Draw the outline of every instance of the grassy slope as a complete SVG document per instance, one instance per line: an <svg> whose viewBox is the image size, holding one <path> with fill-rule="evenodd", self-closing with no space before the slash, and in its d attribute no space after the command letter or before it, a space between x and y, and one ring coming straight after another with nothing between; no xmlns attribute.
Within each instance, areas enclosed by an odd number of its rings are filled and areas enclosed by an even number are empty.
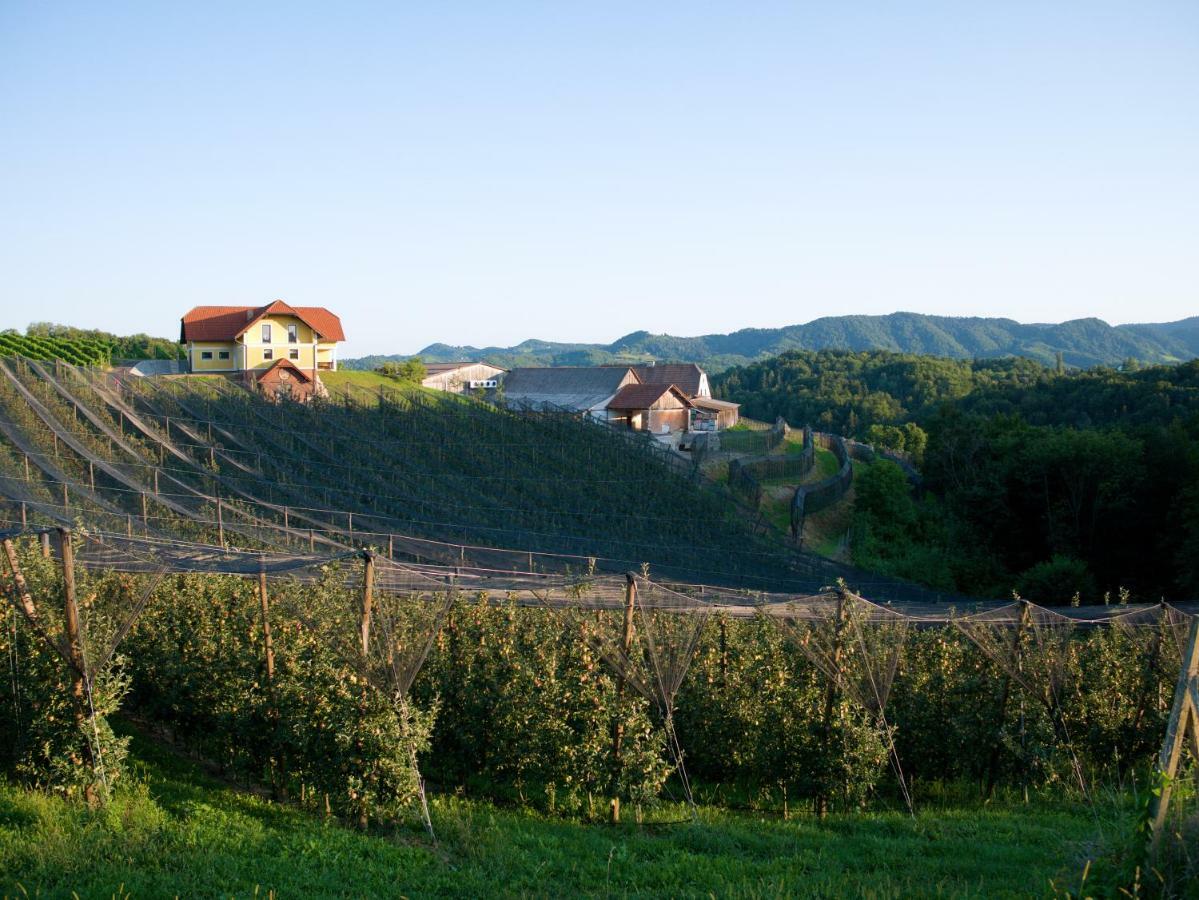
<svg viewBox="0 0 1199 900"><path fill-rule="evenodd" d="M819 535L805 523L805 546L822 555L832 557L838 556L841 540L852 514L852 495L847 494L845 499L826 510L808 517L814 529L819 529ZM784 533L790 529L790 509L794 493L795 478L765 478L761 483L765 489L762 506L766 518ZM832 451L817 447L815 451L815 462L810 472L803 478L802 483L812 483L835 475L840 467ZM790 454L802 452L802 445L790 441L782 445L784 452ZM833 534L831 530L839 526L840 530ZM855 469L860 464L854 460ZM816 522L817 516L823 517Z"/></svg>
<svg viewBox="0 0 1199 900"><path fill-rule="evenodd" d="M134 896L250 896L275 891L276 896L451 895L564 895L911 896L1023 896L1047 893L1051 878L1074 888L1085 849L1097 829L1093 811L1077 806L1012 806L924 811L914 820L897 812L834 816L822 823L803 817L789 822L704 809L701 824L645 829L592 826L450 798L434 797L434 820L442 843L430 847L416 829L369 837L238 792L200 773L193 765L138 737L132 748L140 778L104 811L92 812L50 797L0 784L0 896L111 897L123 890Z"/></svg>

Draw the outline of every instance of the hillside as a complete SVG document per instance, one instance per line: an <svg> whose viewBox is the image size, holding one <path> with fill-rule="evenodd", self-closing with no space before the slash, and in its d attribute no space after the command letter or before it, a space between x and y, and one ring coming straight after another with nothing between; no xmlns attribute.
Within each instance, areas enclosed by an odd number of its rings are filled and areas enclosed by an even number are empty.
<svg viewBox="0 0 1199 900"><path fill-rule="evenodd" d="M217 378L134 379L122 384L90 370L0 360L0 497L7 497L6 518L71 521L82 515L100 527L206 540L235 537L244 546L312 546L314 538L325 545L401 546L399 536L451 543L455 548L403 544L411 556L474 556L482 565L495 562L488 548L515 549L522 565L586 568L593 557L605 569L622 573L645 564L698 581L745 578L786 579L795 575L794 562L779 542L754 534L750 523L718 492L697 482L685 466L670 463L658 444L571 417L510 412L452 395L418 391L381 393L346 383L342 402L273 405Z"/></svg>
<svg viewBox="0 0 1199 900"><path fill-rule="evenodd" d="M1199 361L1127 371L1099 368L1061 373L1028 359L966 361L875 351L795 352L714 376L713 394L741 403L745 415L770 422L777 416L907 453L920 465L924 476L922 496L910 498L903 479L878 474L865 506L858 490L853 561L859 567L982 596L1079 593L1086 603L1127 589L1139 596L1187 601L1199 586Z"/></svg>
<svg viewBox="0 0 1199 900"><path fill-rule="evenodd" d="M1006 318L948 317L899 312L883 316L828 316L804 324L771 329L743 329L733 333L686 337L634 332L608 344L564 343L530 340L511 347L454 346L442 343L431 344L416 354L429 363L479 358L504 367L543 365L591 365L645 361L687 360L699 363L714 372L793 350L880 350L963 359L983 359L1018 355L1053 365L1060 351L1067 366L1120 365L1130 358L1147 363L1171 363L1199 357L1199 316L1171 323L1112 326L1094 317L1055 324L1022 324ZM384 361L405 359L400 355L366 357L341 363L348 368L372 368Z"/></svg>

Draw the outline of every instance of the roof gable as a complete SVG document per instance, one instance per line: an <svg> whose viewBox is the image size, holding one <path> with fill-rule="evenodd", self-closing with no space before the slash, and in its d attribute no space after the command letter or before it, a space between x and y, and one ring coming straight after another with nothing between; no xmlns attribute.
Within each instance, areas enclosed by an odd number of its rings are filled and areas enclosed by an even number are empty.
<svg viewBox="0 0 1199 900"><path fill-rule="evenodd" d="M309 326L321 339L329 341L344 341L345 337L339 317L324 307L293 307L281 300L276 300L262 307L242 306L196 306L182 317L180 342L185 343L193 341L234 341L263 317L269 315L287 315L295 317Z"/></svg>
<svg viewBox="0 0 1199 900"><path fill-rule="evenodd" d="M650 409L665 395L673 393L685 408L691 405L685 393L675 385L651 384L642 384L634 383L622 387L606 406L610 409L625 410Z"/></svg>
<svg viewBox="0 0 1199 900"><path fill-rule="evenodd" d="M701 387L704 376L703 370L695 363L667 363L669 364L639 365L632 367L639 380L647 384L675 385L688 396L695 396L701 393Z"/></svg>
<svg viewBox="0 0 1199 900"><path fill-rule="evenodd" d="M257 379L261 381L269 376L273 377L279 374L280 371L286 369L296 376L300 380L310 383L313 379L308 373L298 367L288 359L284 358L277 360L260 373L257 374Z"/></svg>

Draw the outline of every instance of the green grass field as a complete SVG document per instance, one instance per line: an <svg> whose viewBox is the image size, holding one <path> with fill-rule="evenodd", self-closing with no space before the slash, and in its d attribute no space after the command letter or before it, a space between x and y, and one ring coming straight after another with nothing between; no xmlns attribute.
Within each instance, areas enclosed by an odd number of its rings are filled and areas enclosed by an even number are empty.
<svg viewBox="0 0 1199 900"><path fill-rule="evenodd" d="M39 793L0 784L0 897L218 897L473 896L940 896L1036 896L1051 893L1051 885L1075 891L1102 823L1123 813L1111 804L1096 810L1073 804L928 807L913 818L899 811L789 820L701 808L701 823L652 827L589 825L457 798L433 796L433 815L440 842L432 845L417 826L365 835L296 809L278 806L218 782L170 751L134 735L135 784L126 785L106 809L94 811Z"/></svg>

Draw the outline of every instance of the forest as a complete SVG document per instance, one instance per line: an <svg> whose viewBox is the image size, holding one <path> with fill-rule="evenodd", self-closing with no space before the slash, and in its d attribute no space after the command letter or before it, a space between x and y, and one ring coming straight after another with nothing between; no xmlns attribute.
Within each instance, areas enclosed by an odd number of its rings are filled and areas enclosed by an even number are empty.
<svg viewBox="0 0 1199 900"><path fill-rule="evenodd" d="M872 468L858 483L852 545L856 565L945 589L986 596L1005 596L1014 591L1041 603L1100 602L1126 591L1139 600L1190 599L1199 587L1199 364L1071 370L1017 358L967 361L883 352L795 352L723 373L712 380L715 395L742 403L745 415L770 420L777 416L908 453L922 469L923 483L915 490L889 464Z"/></svg>

